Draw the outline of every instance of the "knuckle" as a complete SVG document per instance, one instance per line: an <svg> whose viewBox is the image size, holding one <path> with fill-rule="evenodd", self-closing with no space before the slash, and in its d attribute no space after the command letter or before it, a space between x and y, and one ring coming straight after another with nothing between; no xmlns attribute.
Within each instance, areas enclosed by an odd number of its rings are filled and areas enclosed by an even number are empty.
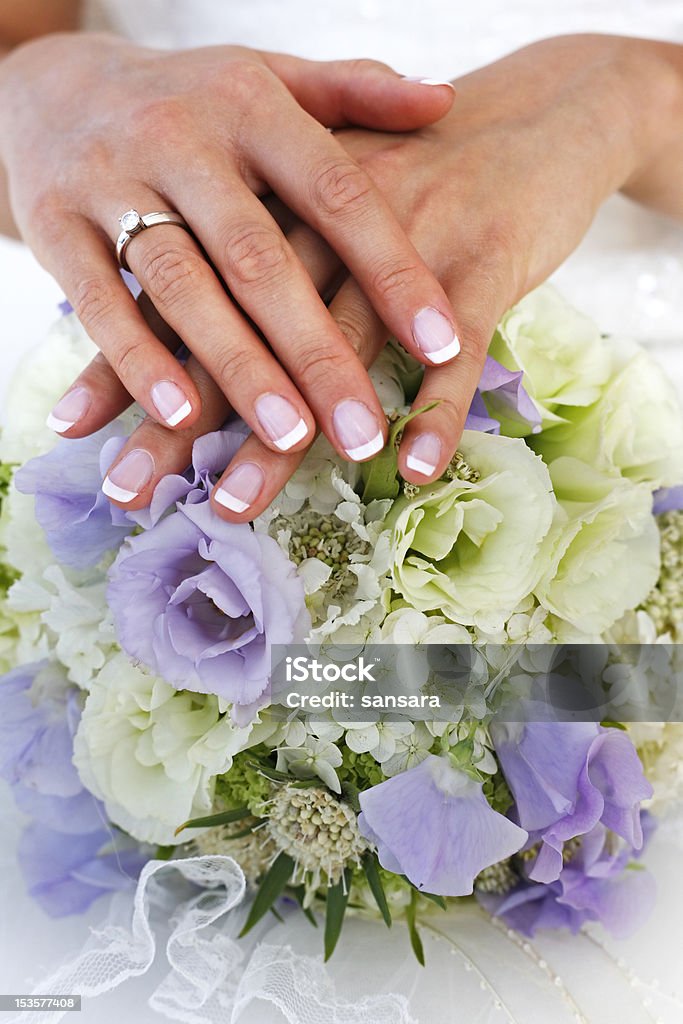
<svg viewBox="0 0 683 1024"><path fill-rule="evenodd" d="M244 284L257 284L271 278L282 271L288 263L287 248L283 237L277 232L259 225L249 225L244 227L229 238L225 246L225 257L227 274Z"/></svg>
<svg viewBox="0 0 683 1024"><path fill-rule="evenodd" d="M87 330L97 332L98 328L111 318L117 305L117 289L109 282L99 277L92 277L81 281L77 286L71 299L74 310L78 318Z"/></svg>
<svg viewBox="0 0 683 1024"><path fill-rule="evenodd" d="M122 381L133 381L139 378L140 367L145 361L146 344L142 339L132 338L122 343L111 357L116 373Z"/></svg>
<svg viewBox="0 0 683 1024"><path fill-rule="evenodd" d="M142 276L151 295L161 306L168 310L187 300L194 292L206 271L204 261L199 253L181 246L158 243L149 249L142 258Z"/></svg>
<svg viewBox="0 0 683 1024"><path fill-rule="evenodd" d="M372 285L375 291L384 297L392 296L416 285L420 277L420 267L414 263L407 263L398 258L382 261L380 266L376 269L372 277Z"/></svg>
<svg viewBox="0 0 683 1024"><path fill-rule="evenodd" d="M330 380L337 380L346 368L347 360L343 353L332 347L320 343L319 338L316 342L303 346L296 356L297 373L310 389L314 390L321 386L329 386Z"/></svg>
<svg viewBox="0 0 683 1024"><path fill-rule="evenodd" d="M222 72L222 91L227 92L233 102L239 104L248 104L252 110L255 97L263 95L263 90L272 86L274 78L273 74L264 64L245 58L239 58L230 62Z"/></svg>
<svg viewBox="0 0 683 1024"><path fill-rule="evenodd" d="M312 198L316 207L321 209L327 214L332 216L349 213L363 207L372 190L372 184L363 170L350 160L339 159L325 164L314 172L311 186Z"/></svg>
<svg viewBox="0 0 683 1024"><path fill-rule="evenodd" d="M212 377L220 387L224 394L228 397L241 387L241 383L254 373L254 353L250 348L234 347L229 349L223 350L212 359L210 370Z"/></svg>
<svg viewBox="0 0 683 1024"><path fill-rule="evenodd" d="M187 119L187 112L185 100L180 96L165 96L152 98L142 103L136 111L133 122L136 139L141 141L147 151L152 145L162 145L167 146L169 138L182 137Z"/></svg>
<svg viewBox="0 0 683 1024"><path fill-rule="evenodd" d="M352 58L344 62L344 68L352 74L354 81L356 77L372 72L383 71L387 72L390 70L387 64L368 58Z"/></svg>
<svg viewBox="0 0 683 1024"><path fill-rule="evenodd" d="M361 355L365 350L367 346L367 340L370 324L365 320L358 319L354 320L350 316L342 315L335 318L336 323L349 345L356 354ZM358 313L353 314L358 316Z"/></svg>
<svg viewBox="0 0 683 1024"><path fill-rule="evenodd" d="M30 206L30 222L45 235L52 232L58 227L62 231L62 220L68 205L67 198L60 189L54 186L48 186L37 194Z"/></svg>

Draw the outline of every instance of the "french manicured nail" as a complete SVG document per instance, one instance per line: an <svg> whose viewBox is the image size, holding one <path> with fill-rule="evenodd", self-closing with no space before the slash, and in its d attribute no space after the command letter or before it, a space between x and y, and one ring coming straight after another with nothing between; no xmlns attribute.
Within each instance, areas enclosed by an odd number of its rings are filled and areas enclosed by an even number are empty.
<svg viewBox="0 0 683 1024"><path fill-rule="evenodd" d="M107 475L102 485L102 490L106 496L126 504L136 498L152 478L154 471L154 461L152 455L144 449L135 449L127 454Z"/></svg>
<svg viewBox="0 0 683 1024"><path fill-rule="evenodd" d="M58 433L63 433L72 427L85 416L91 404L92 399L89 390L79 386L72 389L59 401L47 418L46 424L49 428Z"/></svg>
<svg viewBox="0 0 683 1024"><path fill-rule="evenodd" d="M249 462L245 462L234 468L214 491L215 500L222 506L236 513L243 513L256 501L264 485L265 479L264 473L259 465Z"/></svg>
<svg viewBox="0 0 683 1024"><path fill-rule="evenodd" d="M279 395L270 393L260 396L255 403L255 411L258 419L263 429L279 450L284 451L288 450L304 438L309 431L306 423L297 410L287 399Z"/></svg>
<svg viewBox="0 0 683 1024"><path fill-rule="evenodd" d="M438 436L432 433L423 433L416 437L410 447L406 460L406 465L408 469L425 476L432 476L441 458L441 442Z"/></svg>
<svg viewBox="0 0 683 1024"><path fill-rule="evenodd" d="M384 446L384 435L378 420L366 405L357 400L347 399L337 405L333 414L333 423L339 442L351 461L361 461L370 457L380 451Z"/></svg>
<svg viewBox="0 0 683 1024"><path fill-rule="evenodd" d="M447 80L440 80L429 77L413 76L402 76L404 81L430 86L446 86L455 92L455 88L451 82Z"/></svg>
<svg viewBox="0 0 683 1024"><path fill-rule="evenodd" d="M160 416L169 426L174 427L183 421L192 411L191 404L182 390L172 381L165 380L157 383L151 389L152 400Z"/></svg>
<svg viewBox="0 0 683 1024"><path fill-rule="evenodd" d="M430 307L425 307L417 313L413 321L412 330L414 341L427 358L434 364L442 364L457 355L460 350L460 344L452 324L444 315L434 308Z"/></svg>

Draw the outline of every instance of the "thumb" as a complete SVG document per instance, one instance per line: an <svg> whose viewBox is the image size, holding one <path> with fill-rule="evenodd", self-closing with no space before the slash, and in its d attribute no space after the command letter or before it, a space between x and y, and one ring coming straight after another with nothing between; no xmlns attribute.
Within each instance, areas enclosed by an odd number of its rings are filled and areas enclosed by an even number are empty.
<svg viewBox="0 0 683 1024"><path fill-rule="evenodd" d="M336 128L352 125L373 129L398 132L415 130L439 121L451 108L455 93L453 86L447 81L403 77L383 63L366 59L324 62L316 62L281 54L263 54L264 59L272 71L280 78L303 108L326 127Z"/></svg>

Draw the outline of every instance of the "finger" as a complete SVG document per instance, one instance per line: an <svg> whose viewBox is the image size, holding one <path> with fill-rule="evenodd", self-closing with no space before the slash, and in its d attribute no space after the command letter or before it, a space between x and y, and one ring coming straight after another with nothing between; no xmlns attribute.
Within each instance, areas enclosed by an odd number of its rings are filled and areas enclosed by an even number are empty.
<svg viewBox="0 0 683 1024"><path fill-rule="evenodd" d="M66 218L51 229L50 237L41 254L42 261L59 282L85 329L109 363L113 365L124 387L152 417L172 428L192 423L200 413L199 396L182 366L155 336L145 322L132 296L125 285L105 241L80 217L75 225ZM81 387L69 391L51 413L49 425L60 434L71 437L84 436L101 424L99 403L109 401L99 389ZM114 408L123 398L123 393L119 388L111 400Z"/></svg>
<svg viewBox="0 0 683 1024"><path fill-rule="evenodd" d="M458 355L459 343L452 308L441 286L404 233L383 195L370 178L348 155L336 139L297 108L287 115L292 129L284 136L277 134L284 114L276 104L259 112L259 127L245 143L254 168L280 198L327 240L355 278L390 331L415 357L428 364L441 365ZM270 139L280 138L275 158Z"/></svg>
<svg viewBox="0 0 683 1024"><path fill-rule="evenodd" d="M314 435L314 418L305 401L285 371L231 300L197 243L188 231L174 225L161 225L138 233L127 248L126 256L130 267L162 318L179 335L190 350L215 379L234 408L268 446L280 451L303 445ZM117 352L113 351L106 356L129 389L129 368L117 366ZM100 201L103 209L114 204ZM246 188L249 199L258 202Z"/></svg>
<svg viewBox="0 0 683 1024"><path fill-rule="evenodd" d="M369 128L400 132L417 129L440 120L451 108L455 93L451 83L426 77L403 77L381 62L366 59L325 62L315 62L285 55L264 53L263 57L269 66L285 83L300 105L321 123L330 127L341 127L350 124Z"/></svg>
<svg viewBox="0 0 683 1024"><path fill-rule="evenodd" d="M457 448L474 394L482 374L488 348L497 324L510 302L510 291L503 264L498 267L486 268L480 266L462 273L450 284L449 293L463 315L462 351L457 361L448 366L426 370L421 387L413 404L415 411L435 402L437 407L416 417L405 427L399 451L399 471L406 480L418 484L424 484L437 479L444 473Z"/></svg>
<svg viewBox="0 0 683 1024"><path fill-rule="evenodd" d="M170 433L149 418L131 436L119 456L108 470L108 492L119 496L115 503L132 510L146 507L150 502L155 486L165 475L183 472L189 464L194 441L206 433L220 429L231 410L221 390L194 357L189 358L186 369L200 394L202 413L188 430ZM263 511L279 492L305 456L306 450L275 455L256 435L251 434L222 479L242 463L255 462L259 471L244 471L228 485L228 498L221 502L214 498L214 505L223 517L232 521L245 521ZM358 353L363 366L371 366L385 341L386 331L358 288L350 288L343 297L345 314L356 326L351 344L359 344ZM247 498L248 507L239 512L237 502L245 503L245 489L250 472L258 487ZM129 453L137 453L125 468L117 469ZM239 493L229 497L231 485Z"/></svg>
<svg viewBox="0 0 683 1024"><path fill-rule="evenodd" d="M170 199L181 208L234 299L262 331L278 360L298 386L325 435L343 457L359 462L374 455L386 442L386 420L372 383L354 351L350 348L298 258L268 212L248 188L222 173L218 163L211 178L215 185L209 190L188 192L180 177L170 172L167 187ZM265 361L274 362L269 355L253 353L249 359L247 386L223 388L232 405L254 427L253 414L249 416L250 392L253 402L257 386L280 395L284 393L271 371L267 375ZM210 371L216 365L205 358L199 346L206 348L206 338L191 340L185 333L183 338ZM172 310L161 308L153 291L146 287L166 319L180 331L179 322L173 323ZM142 238L133 255L139 259L142 252ZM225 195L232 197L226 205Z"/></svg>
<svg viewBox="0 0 683 1024"><path fill-rule="evenodd" d="M77 412L80 395L84 392L94 398L89 404L85 417L79 420L67 434L71 437L84 437L100 429L123 413L134 400L104 356L100 351L79 375L57 405L48 419L58 419L57 427L66 420L70 422L70 410ZM172 353L177 352L182 342L161 318L145 294L141 293L137 300L138 307L147 324L161 343Z"/></svg>
<svg viewBox="0 0 683 1024"><path fill-rule="evenodd" d="M191 463L193 444L199 437L218 429L224 424L230 412L230 407L223 393L208 373L194 357L190 357L185 368L200 396L202 412L190 427L180 431L170 432L151 418L146 419L132 434L116 459L108 469L102 489L112 502L128 510L137 510L149 506L156 486L165 475L183 473ZM259 441L263 451L271 451Z"/></svg>
<svg viewBox="0 0 683 1024"><path fill-rule="evenodd" d="M298 452L275 458L252 434L246 441L228 467L212 493L212 500L215 510L226 519L235 522L245 522L261 514L276 497L305 456L307 452ZM356 350L363 365L370 367L387 341L387 331L354 281L349 281L340 291L330 308L352 347Z"/></svg>

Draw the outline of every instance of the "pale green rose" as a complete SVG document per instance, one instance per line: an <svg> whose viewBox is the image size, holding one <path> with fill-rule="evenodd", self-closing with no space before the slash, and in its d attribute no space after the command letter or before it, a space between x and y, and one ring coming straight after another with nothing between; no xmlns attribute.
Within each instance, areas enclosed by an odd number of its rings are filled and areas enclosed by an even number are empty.
<svg viewBox="0 0 683 1024"><path fill-rule="evenodd" d="M560 458L551 465L550 471L558 503L555 529L555 543L549 566L536 589L536 596L545 608L583 634L601 634L610 628L627 610L637 607L647 596L657 581L660 570L660 536L652 510L652 498L648 486L634 484L627 480L609 475L575 459Z"/></svg>
<svg viewBox="0 0 683 1024"><path fill-rule="evenodd" d="M533 446L549 463L560 456L570 456L612 472L620 474L635 482L647 482L652 490L662 486L674 486L683 482L683 413L675 388L655 359L637 346L625 344L627 357L610 381L598 402L589 409L571 411L566 424L557 427L534 440Z"/></svg>
<svg viewBox="0 0 683 1024"><path fill-rule="evenodd" d="M495 631L536 587L547 560L544 544L551 528L555 503L547 467L521 440L466 430L458 447L469 466L480 474L478 481L459 479L422 487L415 499L398 498L391 512L394 587L414 607L421 611L439 611L454 622Z"/></svg>
<svg viewBox="0 0 683 1024"><path fill-rule="evenodd" d="M182 842L187 837L175 838L175 829L190 817L206 815L213 806L216 776L229 771L235 754L249 745L251 727L239 729L215 696L176 690L166 682L134 666L122 653L112 657L92 683L74 742L74 762L86 787L104 802L110 819L141 841L165 844Z"/></svg>
<svg viewBox="0 0 683 1024"><path fill-rule="evenodd" d="M587 407L598 399L611 371L611 354L596 325L587 317L576 310L550 285L544 285L529 294L502 318L489 349L489 354L510 370L523 370L523 385L541 413L543 429L562 422L568 411L563 407ZM515 437L519 432L519 424L504 422L500 425L503 432Z"/></svg>
<svg viewBox="0 0 683 1024"><path fill-rule="evenodd" d="M57 441L57 435L45 425L46 417L58 400L96 353L97 349L73 313L58 320L42 342L28 353L20 363L8 389L3 419L5 424L0 445L0 457L6 462L23 463L32 457L49 451Z"/></svg>

